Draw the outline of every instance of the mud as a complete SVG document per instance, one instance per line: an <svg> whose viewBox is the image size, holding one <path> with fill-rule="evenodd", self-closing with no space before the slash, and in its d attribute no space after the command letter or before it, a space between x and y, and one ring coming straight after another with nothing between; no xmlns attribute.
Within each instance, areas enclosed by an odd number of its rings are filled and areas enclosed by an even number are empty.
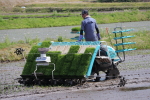
<svg viewBox="0 0 150 100"><path fill-rule="evenodd" d="M39 99L50 100L102 100L100 99L107 100L135 100L133 99L140 100L149 100L150 98L149 94L150 92L150 64L149 60L150 56L150 50L135 50L137 51L128 52L126 57L126 61L120 64L119 64L118 68L120 71L120 75L125 78L127 84L123 87L118 87L120 82L120 78L104 81L103 79L105 78L105 74L101 73L100 73L102 78L100 82L86 82L82 85L70 86L54 86L56 87L48 86L45 87L41 86L36 86L26 87L19 84L16 79L20 77L19 75L21 74L23 67L25 63L24 61L19 62L5 63L0 64L0 99L5 100L35 100Z"/></svg>

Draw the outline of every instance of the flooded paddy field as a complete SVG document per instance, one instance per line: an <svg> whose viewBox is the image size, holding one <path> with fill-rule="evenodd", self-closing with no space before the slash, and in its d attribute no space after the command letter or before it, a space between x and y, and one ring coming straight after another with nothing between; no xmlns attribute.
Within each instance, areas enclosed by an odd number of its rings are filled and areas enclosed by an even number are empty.
<svg viewBox="0 0 150 100"><path fill-rule="evenodd" d="M120 64L119 64L118 68L120 72L120 75L124 77L126 81L126 85L123 87L118 87L119 82L120 84L120 80L119 78L105 81L95 82L86 82L82 85L70 86L53 86L55 87L49 86L31 86L29 87L21 85L18 83L17 78L20 78L20 76L22 72L25 61L11 62L0 63L0 99L5 100L35 100L39 99L48 100L136 100L149 100L150 98L149 94L150 92L150 61L149 63L150 55L150 50L134 50L136 51L131 51L127 53L126 54L126 61ZM106 76L102 73L101 76L103 78Z"/></svg>

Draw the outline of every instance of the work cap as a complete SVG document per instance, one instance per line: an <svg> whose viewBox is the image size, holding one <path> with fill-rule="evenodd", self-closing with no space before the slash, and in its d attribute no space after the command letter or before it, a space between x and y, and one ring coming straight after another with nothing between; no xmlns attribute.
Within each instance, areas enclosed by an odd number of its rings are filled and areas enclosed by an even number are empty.
<svg viewBox="0 0 150 100"><path fill-rule="evenodd" d="M88 10L82 10L82 11L81 15L86 14L88 15Z"/></svg>

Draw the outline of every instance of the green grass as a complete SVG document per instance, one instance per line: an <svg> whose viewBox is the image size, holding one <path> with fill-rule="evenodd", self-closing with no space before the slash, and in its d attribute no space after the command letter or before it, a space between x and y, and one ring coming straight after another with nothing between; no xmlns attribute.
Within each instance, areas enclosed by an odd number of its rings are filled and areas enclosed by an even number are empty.
<svg viewBox="0 0 150 100"><path fill-rule="evenodd" d="M10 19L4 20L1 22L0 23L0 29L13 29L28 28L34 28L45 27L49 27L64 26L77 25L79 24L81 20L80 17L74 16L70 16L72 17L68 17L64 18L66 17L60 18L61 17L55 18L57 17L49 18L28 18L20 19L22 18L18 19Z"/></svg>
<svg viewBox="0 0 150 100"><path fill-rule="evenodd" d="M33 38L35 39L26 38L25 36L25 41L21 40L20 40L16 42L11 42L9 38L7 36L4 41L5 42L1 42L0 45L0 49L6 48L13 45L22 44L28 44L32 46L33 45L35 45L40 42L40 39L38 38Z"/></svg>
<svg viewBox="0 0 150 100"><path fill-rule="evenodd" d="M79 14L75 16L61 17L53 17L45 18L47 17L41 18L26 18L10 19L2 19L0 23L0 29L12 29L29 28L33 28L48 27L65 26L81 25L80 24L82 20L82 18ZM98 24L111 23L121 22L125 22L142 21L146 21L150 20L150 11L146 11L132 10L126 10L123 12L118 12L116 11L112 13L97 13L95 12L91 13L91 16L96 19Z"/></svg>

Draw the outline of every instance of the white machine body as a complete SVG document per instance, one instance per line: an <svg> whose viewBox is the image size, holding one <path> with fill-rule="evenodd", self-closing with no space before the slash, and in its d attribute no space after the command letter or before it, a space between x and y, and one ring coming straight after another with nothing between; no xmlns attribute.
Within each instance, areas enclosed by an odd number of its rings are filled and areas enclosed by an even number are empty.
<svg viewBox="0 0 150 100"><path fill-rule="evenodd" d="M38 48L38 50L40 53L40 57L37 57L35 61L37 62L37 65L42 65L40 66L44 65L42 66L48 66L49 64L50 61L51 63L51 58L48 56L46 56L46 52L49 51L49 48Z"/></svg>
<svg viewBox="0 0 150 100"><path fill-rule="evenodd" d="M41 56L43 57L37 57L36 60L37 63L43 62L41 63L47 62L51 62L51 60L49 56L45 57Z"/></svg>

